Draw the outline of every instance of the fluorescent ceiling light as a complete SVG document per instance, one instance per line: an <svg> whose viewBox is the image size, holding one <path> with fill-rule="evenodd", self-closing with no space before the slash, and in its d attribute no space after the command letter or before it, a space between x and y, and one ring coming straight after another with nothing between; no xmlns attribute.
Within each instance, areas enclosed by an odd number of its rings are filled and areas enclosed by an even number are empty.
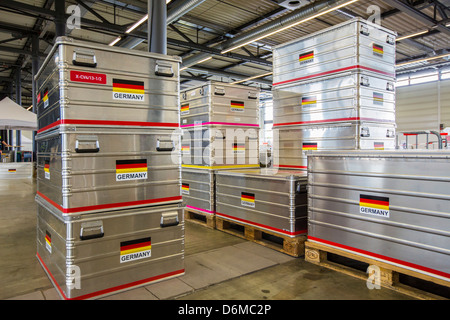
<svg viewBox="0 0 450 320"><path fill-rule="evenodd" d="M400 41L404 39L410 38L415 36L423 34L428 32L428 30L424 30L424 31L417 32L412 34L400 37L397 38L396 41Z"/></svg>
<svg viewBox="0 0 450 320"><path fill-rule="evenodd" d="M241 80L230 83L232 84L236 84L244 82L258 78L264 77L272 74L274 72L270 72L263 74L254 76Z"/></svg>
<svg viewBox="0 0 450 320"><path fill-rule="evenodd" d="M359 1L357 0L352 0L350 1L345 3L316 14L312 16L296 22L266 34L264 34L254 39L248 41L242 44L237 45L233 47L221 51L221 54L228 52L257 41L267 37L295 26L313 19L339 9L353 3Z"/></svg>
<svg viewBox="0 0 450 320"><path fill-rule="evenodd" d="M203 59L189 66L187 66L183 67L179 70L182 71L190 67L195 64L199 64L211 59L212 59L212 56L210 56L208 57Z"/></svg>
<svg viewBox="0 0 450 320"><path fill-rule="evenodd" d="M147 14L144 16L138 21L125 31L125 33L129 33L135 29L146 21L148 20L148 14ZM172 1L170 0L166 0L166 4L167 4Z"/></svg>
<svg viewBox="0 0 450 320"><path fill-rule="evenodd" d="M139 21L134 24L129 28L125 31L125 33L129 33L135 29L143 23L148 20L148 14L147 14L143 17L139 20Z"/></svg>
<svg viewBox="0 0 450 320"><path fill-rule="evenodd" d="M33 105L31 105L25 110L30 111L28 110L32 109Z"/></svg>
<svg viewBox="0 0 450 320"><path fill-rule="evenodd" d="M121 37L118 37L110 43L109 46L114 46L117 42L121 40Z"/></svg>
<svg viewBox="0 0 450 320"><path fill-rule="evenodd" d="M437 55L439 56L430 57L422 59L406 62L398 64L396 64L396 67L402 66L415 63L427 61L441 58L445 57L450 56L450 53L445 53L447 54Z"/></svg>

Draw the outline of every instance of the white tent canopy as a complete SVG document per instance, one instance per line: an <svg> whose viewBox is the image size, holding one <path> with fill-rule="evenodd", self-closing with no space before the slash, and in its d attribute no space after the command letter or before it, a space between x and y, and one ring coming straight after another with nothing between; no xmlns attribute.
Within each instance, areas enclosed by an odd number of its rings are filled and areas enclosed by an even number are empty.
<svg viewBox="0 0 450 320"><path fill-rule="evenodd" d="M32 112L26 110L7 97L5 97L0 103L0 129L15 130L37 130L37 116Z"/></svg>

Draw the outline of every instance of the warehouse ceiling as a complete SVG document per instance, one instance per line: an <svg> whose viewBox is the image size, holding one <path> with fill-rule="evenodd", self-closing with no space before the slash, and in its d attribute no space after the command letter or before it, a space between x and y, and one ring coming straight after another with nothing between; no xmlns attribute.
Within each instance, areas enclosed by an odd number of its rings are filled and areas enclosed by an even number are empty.
<svg viewBox="0 0 450 320"><path fill-rule="evenodd" d="M167 54L183 57L181 88L192 86L207 80L216 80L260 87L264 91L270 92L272 80L272 47L348 20L355 17L378 21L385 27L398 33L396 55L397 73L413 71L428 68L438 68L449 64L450 40L450 0L369 0L318 0L314 1L304 0L172 0L167 2ZM59 4L55 9L55 0L0 0L0 99L8 95L27 108L32 104L32 61L41 63L54 43L56 31L55 25L63 21L66 27L65 34L75 39L147 51L147 0L67 0L62 2L64 14ZM309 17L324 5L332 7L342 5L338 9L277 32L293 19ZM143 18L144 22L128 33L130 28Z"/></svg>

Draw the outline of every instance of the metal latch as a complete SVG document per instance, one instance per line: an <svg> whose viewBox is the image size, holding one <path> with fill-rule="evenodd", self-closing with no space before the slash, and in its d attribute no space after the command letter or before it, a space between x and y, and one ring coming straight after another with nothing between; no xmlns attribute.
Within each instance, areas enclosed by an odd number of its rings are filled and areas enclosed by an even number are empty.
<svg viewBox="0 0 450 320"><path fill-rule="evenodd" d="M387 43L392 45L395 44L395 37L391 35L387 35L386 41Z"/></svg>
<svg viewBox="0 0 450 320"><path fill-rule="evenodd" d="M387 129L386 137L391 138L395 136L395 131L391 129Z"/></svg>
<svg viewBox="0 0 450 320"><path fill-rule="evenodd" d="M224 87L220 87L216 86L214 92L215 95L219 95L224 96L225 94L225 89Z"/></svg>
<svg viewBox="0 0 450 320"><path fill-rule="evenodd" d="M74 49L72 63L77 66L94 67L94 69L97 65L95 54L95 52L91 50L79 49Z"/></svg>
<svg viewBox="0 0 450 320"><path fill-rule="evenodd" d="M98 137L96 136L81 136L81 135L76 137L75 148L76 153L96 153L100 151Z"/></svg>
<svg viewBox="0 0 450 320"><path fill-rule="evenodd" d="M187 96L187 94L188 93L184 92L182 94L182 99L185 100L186 100Z"/></svg>
<svg viewBox="0 0 450 320"><path fill-rule="evenodd" d="M104 236L103 224L102 221L88 221L90 222L85 222L81 223L80 235L80 239L83 240L87 240L91 239L100 238Z"/></svg>
<svg viewBox="0 0 450 320"><path fill-rule="evenodd" d="M157 139L157 143L156 150L159 151L173 151L174 149L174 142L171 140L163 140Z"/></svg>
<svg viewBox="0 0 450 320"><path fill-rule="evenodd" d="M370 137L370 132L368 127L362 127L361 130L361 137Z"/></svg>
<svg viewBox="0 0 450 320"><path fill-rule="evenodd" d="M253 91L249 91L248 95L248 99L257 99L258 95L257 96L257 92Z"/></svg>
<svg viewBox="0 0 450 320"><path fill-rule="evenodd" d="M369 29L366 25L361 25L360 29L360 33L367 36L370 34Z"/></svg>
<svg viewBox="0 0 450 320"><path fill-rule="evenodd" d="M161 61L156 61L155 64L155 74L158 76L171 77L175 76L174 75L173 69L171 64L168 64Z"/></svg>
<svg viewBox="0 0 450 320"><path fill-rule="evenodd" d="M386 86L386 90L390 91L394 91L394 84L391 82L387 82Z"/></svg>
<svg viewBox="0 0 450 320"><path fill-rule="evenodd" d="M166 227L175 226L179 224L178 216L178 212L174 211L175 212L167 212L162 214L161 216L160 225L162 228Z"/></svg>
<svg viewBox="0 0 450 320"><path fill-rule="evenodd" d="M368 86L370 85L369 80L369 78L365 76L361 76L360 83L360 84L364 86Z"/></svg>

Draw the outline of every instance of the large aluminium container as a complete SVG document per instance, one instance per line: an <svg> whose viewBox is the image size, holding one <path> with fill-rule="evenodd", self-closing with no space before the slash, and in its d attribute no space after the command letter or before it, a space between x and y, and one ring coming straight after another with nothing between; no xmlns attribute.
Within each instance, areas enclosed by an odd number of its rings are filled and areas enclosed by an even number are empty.
<svg viewBox="0 0 450 320"><path fill-rule="evenodd" d="M307 230L307 197L306 192L307 176L305 172L265 168L261 169L227 170L216 172L216 216L263 229L285 236L294 237L306 234Z"/></svg>
<svg viewBox="0 0 450 320"><path fill-rule="evenodd" d="M450 185L450 152L441 150L413 151L344 151L312 152L308 153L308 240L339 248L353 253L396 265L443 280L450 281Z"/></svg>
<svg viewBox="0 0 450 320"><path fill-rule="evenodd" d="M391 150L395 149L395 124L384 124L359 121L355 122L317 125L313 126L279 127L274 130L273 163L274 167L307 170L307 158L305 153L309 150Z"/></svg>
<svg viewBox="0 0 450 320"><path fill-rule="evenodd" d="M354 72L350 71L322 78L299 82L290 85L276 87L273 91L273 113L274 127L322 124L337 122L359 121L385 123L395 123L395 94L394 81L379 77L366 72Z"/></svg>
<svg viewBox="0 0 450 320"><path fill-rule="evenodd" d="M61 124L83 124L107 126L112 125L122 125L144 127L170 127L175 128L179 126L179 69L180 61L179 57L77 41L66 37L58 37L52 49L43 63L35 78L38 87L37 108L39 133Z"/></svg>
<svg viewBox="0 0 450 320"><path fill-rule="evenodd" d="M37 257L62 299L92 299L184 274L184 228L183 209L177 205L170 205L102 212L94 215L86 214L67 215L60 212L46 202L38 198L37 241Z"/></svg>
<svg viewBox="0 0 450 320"><path fill-rule="evenodd" d="M181 181L183 205L189 210L197 212L206 215L215 215L215 176L216 170L206 170L200 169L182 168L182 177Z"/></svg>
<svg viewBox="0 0 450 320"><path fill-rule="evenodd" d="M284 85L300 81L315 79L325 76L351 70L366 71L376 75L391 79L395 79L395 45L396 33L383 27L360 18L356 18L337 25L273 47L273 82L273 86Z"/></svg>
<svg viewBox="0 0 450 320"><path fill-rule="evenodd" d="M192 127L197 124L210 125L227 125L259 128L259 88L238 85L234 85L221 82L208 81L207 83L181 92L181 114L181 128L187 128Z"/></svg>
<svg viewBox="0 0 450 320"><path fill-rule="evenodd" d="M181 146L182 164L183 168L218 169L228 168L251 167L259 166L259 129L250 127L218 126L210 125L212 126L195 126L187 129L183 129L182 135Z"/></svg>
<svg viewBox="0 0 450 320"><path fill-rule="evenodd" d="M172 129L149 129L133 127L112 128L108 127L62 125L37 135L37 178L38 194L64 213L97 212L105 210L181 202L180 182L181 172L180 156L175 147L179 138Z"/></svg>

